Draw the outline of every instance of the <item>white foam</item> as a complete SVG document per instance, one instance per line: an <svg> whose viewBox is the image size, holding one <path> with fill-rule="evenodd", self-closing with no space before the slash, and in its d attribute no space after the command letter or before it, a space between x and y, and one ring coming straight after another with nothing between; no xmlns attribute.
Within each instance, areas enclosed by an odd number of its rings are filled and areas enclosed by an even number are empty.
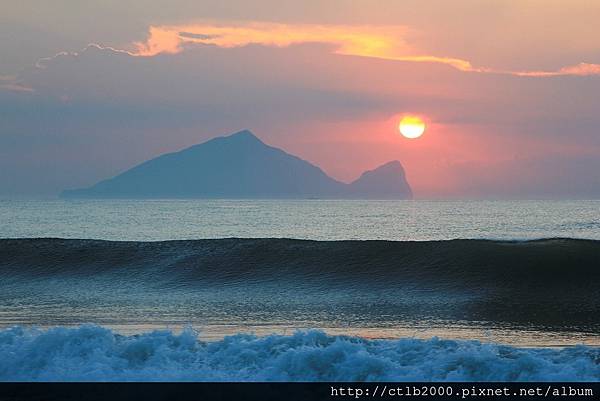
<svg viewBox="0 0 600 401"><path fill-rule="evenodd" d="M286 381L361 381L365 380L398 381L444 380L459 381L500 381L509 380L532 381L600 381L600 348L580 346L557 349L527 349L469 341L401 339L397 340L369 340L353 337L331 336L319 331L298 332L290 336L274 335L263 337L248 335L235 335L216 342L202 342L191 329L178 334L167 331L158 331L132 336L123 336L103 327L86 325L76 328L59 327L45 331L18 327L0 331L0 380L5 381Z"/></svg>

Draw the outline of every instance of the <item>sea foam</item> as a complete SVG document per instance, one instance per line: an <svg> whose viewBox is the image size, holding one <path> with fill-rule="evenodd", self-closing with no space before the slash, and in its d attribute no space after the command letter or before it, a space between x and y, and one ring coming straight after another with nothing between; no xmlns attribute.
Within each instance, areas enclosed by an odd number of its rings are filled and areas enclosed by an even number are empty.
<svg viewBox="0 0 600 401"><path fill-rule="evenodd" d="M559 349L541 348L520 348L474 341L459 341L438 339L422 340L408 338L393 340L369 340L355 337L331 336L319 331L302 331L289 336L273 335L261 337L239 334L214 342L203 342L193 330L187 329L178 334L170 331L155 331L138 335L124 336L94 324L73 328L59 327L47 330L16 327L0 331L0 381L446 381L600 381L600 348L577 346Z"/></svg>

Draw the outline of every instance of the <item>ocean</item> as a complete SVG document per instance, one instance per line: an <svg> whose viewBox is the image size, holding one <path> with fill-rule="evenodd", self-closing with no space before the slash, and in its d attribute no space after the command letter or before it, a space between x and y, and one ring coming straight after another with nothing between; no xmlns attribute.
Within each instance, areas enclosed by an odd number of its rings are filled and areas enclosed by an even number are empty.
<svg viewBox="0 0 600 401"><path fill-rule="evenodd" d="M600 201L377 201L289 200L0 200L0 380L600 380Z"/></svg>
<svg viewBox="0 0 600 401"><path fill-rule="evenodd" d="M49 200L0 200L0 238L21 238L58 237L63 238L144 241L203 239L236 237L243 238L285 238L319 240L365 240L422 241L460 239L496 239L517 240L559 237L570 238L600 239L600 200L582 201L432 201L416 200L394 201L326 200Z"/></svg>

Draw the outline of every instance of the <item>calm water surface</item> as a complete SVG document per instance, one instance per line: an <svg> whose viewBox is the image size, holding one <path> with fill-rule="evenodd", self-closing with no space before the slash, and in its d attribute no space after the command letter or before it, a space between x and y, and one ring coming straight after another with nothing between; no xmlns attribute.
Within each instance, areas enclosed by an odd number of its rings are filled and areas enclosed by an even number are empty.
<svg viewBox="0 0 600 401"><path fill-rule="evenodd" d="M269 238L273 237L320 240L369 239L408 241L439 240L461 238L510 239L527 239L557 237L600 239L600 201L358 201L336 200L101 200L66 200L34 201L0 201L0 238L15 238L56 237L138 241L235 237L248 238Z"/></svg>

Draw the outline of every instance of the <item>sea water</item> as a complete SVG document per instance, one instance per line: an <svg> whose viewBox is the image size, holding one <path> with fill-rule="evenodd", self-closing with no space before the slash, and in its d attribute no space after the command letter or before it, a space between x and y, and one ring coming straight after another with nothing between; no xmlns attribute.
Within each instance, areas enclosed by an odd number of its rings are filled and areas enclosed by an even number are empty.
<svg viewBox="0 0 600 401"><path fill-rule="evenodd" d="M597 362L600 339L600 274L600 201L381 201L263 200L9 200L0 202L0 312L0 374L0 380L157 380L220 380L594 380L600 378Z"/></svg>
<svg viewBox="0 0 600 401"><path fill-rule="evenodd" d="M6 200L0 200L0 238L25 238L48 237L143 241L237 237L242 238L287 238L321 240L373 240L414 241L481 238L488 239L529 239L559 237L572 238L600 239L600 200L579 201L423 201L297 200Z"/></svg>

